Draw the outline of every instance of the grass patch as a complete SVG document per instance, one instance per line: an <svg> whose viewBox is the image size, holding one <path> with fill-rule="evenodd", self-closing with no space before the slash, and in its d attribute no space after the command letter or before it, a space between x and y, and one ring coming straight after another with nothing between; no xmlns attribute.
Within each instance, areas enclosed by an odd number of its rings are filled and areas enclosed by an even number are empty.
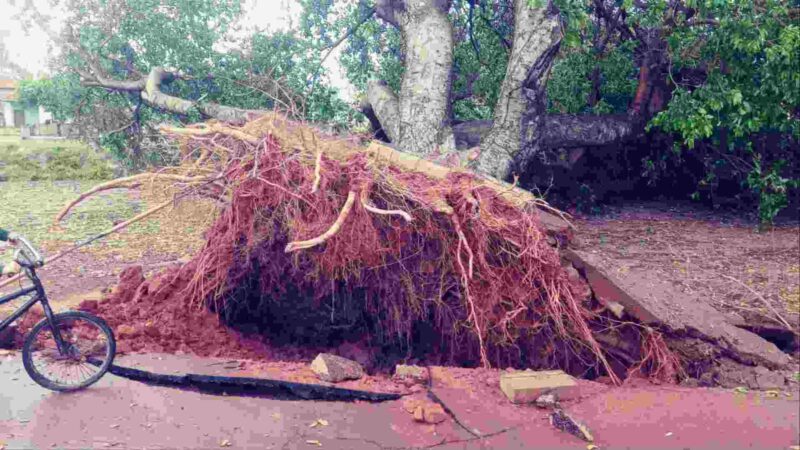
<svg viewBox="0 0 800 450"><path fill-rule="evenodd" d="M68 201L76 198L78 194L94 185L97 181L44 181L40 182L15 181L0 183L0 226L23 234L37 245L44 246L51 250L83 240L114 226L115 223L130 217L142 208L142 204L131 201L126 192L112 192L90 199L81 205L74 216L63 225L64 232L56 234L49 231L54 217ZM8 251L5 257L11 256Z"/></svg>
<svg viewBox="0 0 800 450"><path fill-rule="evenodd" d="M74 141L46 141L22 140L15 136L0 136L0 177L10 181L69 180L99 180L110 179L113 175L113 168L110 162L84 144Z"/></svg>
<svg viewBox="0 0 800 450"><path fill-rule="evenodd" d="M0 227L21 233L50 255L102 232L169 198L170 194L159 189L145 189L141 196L124 190L105 192L82 203L61 223L62 230L55 232L51 231L52 222L55 216L67 202L73 200L82 192L97 184L97 180L75 180L71 181L17 181L0 183ZM203 245L202 234L216 216L213 204L205 200L186 200L126 229L91 244L86 250L98 256L114 256L126 261L135 261L148 253L182 256L193 253ZM12 255L12 251L0 252L0 261L7 261Z"/></svg>

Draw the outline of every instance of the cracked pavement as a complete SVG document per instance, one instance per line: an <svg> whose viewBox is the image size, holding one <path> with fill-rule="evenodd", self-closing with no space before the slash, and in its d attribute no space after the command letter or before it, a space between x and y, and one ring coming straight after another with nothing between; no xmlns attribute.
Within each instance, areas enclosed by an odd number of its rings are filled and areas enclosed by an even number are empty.
<svg viewBox="0 0 800 450"><path fill-rule="evenodd" d="M87 390L65 394L46 391L31 381L23 369L19 353L0 357L0 448L11 449L133 448L162 449L185 448L331 449L376 450L419 448L454 449L586 449L588 444L549 426L548 412L531 406L512 405L502 399L486 399L477 394L444 386L434 389L463 424L491 437L477 439L449 418L438 425L416 424L402 406L402 400L375 404L308 401L290 401L251 397L219 396L144 384L109 375ZM651 385L595 389L577 402L564 404L569 413L581 418L594 433L598 449L649 448L788 448L799 443L800 424L797 386L774 399L761 393L738 394L728 391ZM222 370L205 358L182 358L179 363L168 356L135 355L118 359L119 365L143 366L168 373Z"/></svg>

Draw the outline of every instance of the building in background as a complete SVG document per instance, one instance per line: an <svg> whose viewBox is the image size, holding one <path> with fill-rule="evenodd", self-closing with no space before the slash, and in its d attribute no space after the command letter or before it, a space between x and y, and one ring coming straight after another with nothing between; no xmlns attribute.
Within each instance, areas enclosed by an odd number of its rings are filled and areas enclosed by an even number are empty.
<svg viewBox="0 0 800 450"><path fill-rule="evenodd" d="M24 136L27 128L29 136L39 134L36 132L41 126L51 124L53 116L41 107L26 105L18 101L17 93L18 81L10 79L0 79L0 127L9 127L20 128Z"/></svg>

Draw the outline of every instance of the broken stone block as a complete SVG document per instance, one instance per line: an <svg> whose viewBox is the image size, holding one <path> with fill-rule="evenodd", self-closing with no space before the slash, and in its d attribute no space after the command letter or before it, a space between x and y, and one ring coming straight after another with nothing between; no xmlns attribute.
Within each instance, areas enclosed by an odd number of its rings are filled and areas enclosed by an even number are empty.
<svg viewBox="0 0 800 450"><path fill-rule="evenodd" d="M512 403L527 403L532 402L544 394L552 393L563 399L569 398L577 393L577 384L572 377L560 370L554 370L550 371L528 371L505 373L500 375L500 387L503 392L509 399Z"/></svg>
<svg viewBox="0 0 800 450"><path fill-rule="evenodd" d="M423 413L424 422L430 424L437 424L443 422L446 418L446 413L441 405L437 403L430 403L432 404L425 405Z"/></svg>
<svg viewBox="0 0 800 450"><path fill-rule="evenodd" d="M551 425L558 429L569 433L588 442L593 442L593 437L588 428L583 424L579 422L562 410L558 409L550 415L550 421Z"/></svg>
<svg viewBox="0 0 800 450"><path fill-rule="evenodd" d="M545 394L538 397L535 402L535 405L540 408L555 408L558 404L558 400L555 394L549 393L551 394Z"/></svg>
<svg viewBox="0 0 800 450"><path fill-rule="evenodd" d="M407 412L411 414L416 422L432 424L436 424L440 423L446 419L446 413L440 404L426 400L408 398L403 403L403 407Z"/></svg>
<svg viewBox="0 0 800 450"><path fill-rule="evenodd" d="M321 380L334 383L346 380L356 380L361 378L364 374L362 366L356 362L342 357L326 353L321 353L311 362L311 368L314 372Z"/></svg>
<svg viewBox="0 0 800 450"><path fill-rule="evenodd" d="M423 367L411 365L396 365L394 377L397 380L415 383L427 383L429 377L427 369Z"/></svg>

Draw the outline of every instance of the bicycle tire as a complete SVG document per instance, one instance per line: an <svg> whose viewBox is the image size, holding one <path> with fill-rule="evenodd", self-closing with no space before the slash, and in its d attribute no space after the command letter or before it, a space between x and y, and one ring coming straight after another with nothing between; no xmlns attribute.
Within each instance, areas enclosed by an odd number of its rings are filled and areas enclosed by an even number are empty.
<svg viewBox="0 0 800 450"><path fill-rule="evenodd" d="M39 333L50 329L49 322L46 318L37 323L32 329L25 340L22 352L24 368L28 374L36 383L45 388L56 391L73 391L83 389L95 383L107 373L111 366L116 354L116 344L113 332L104 320L98 317L82 311L68 311L54 315L54 320L57 324L60 320L69 319L84 320L90 322L98 327L108 340L108 350L105 359L99 366L99 371L78 385L65 385L51 380L37 370L33 362L31 349L36 340Z"/></svg>

